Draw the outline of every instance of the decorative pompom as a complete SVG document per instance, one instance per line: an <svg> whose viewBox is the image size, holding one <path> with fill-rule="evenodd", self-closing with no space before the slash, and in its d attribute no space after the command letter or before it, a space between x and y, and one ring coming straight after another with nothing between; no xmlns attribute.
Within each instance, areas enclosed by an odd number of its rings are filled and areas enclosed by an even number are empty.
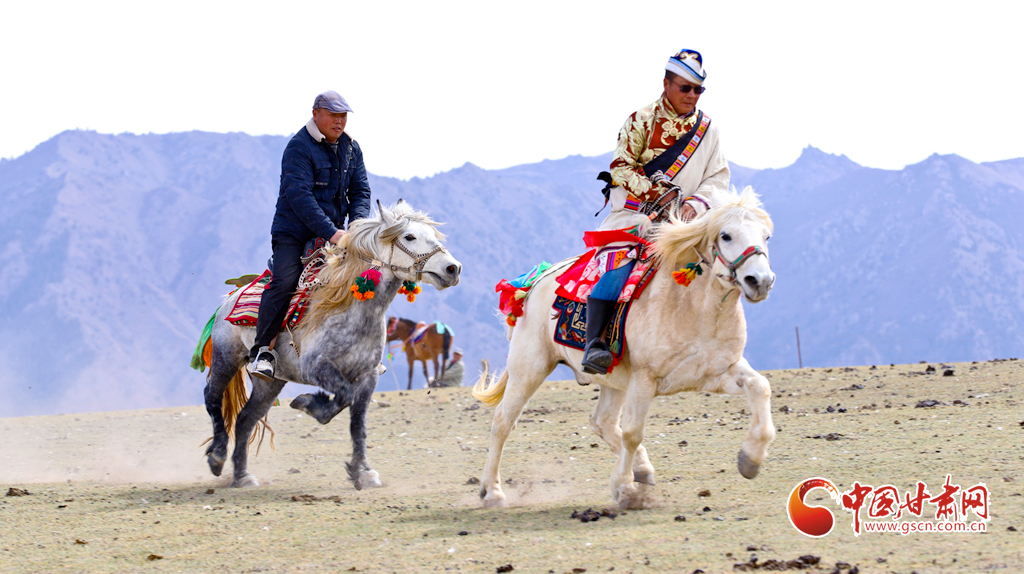
<svg viewBox="0 0 1024 574"><path fill-rule="evenodd" d="M702 269L699 263L688 263L685 267L677 271L672 272L672 276L676 283L685 286L689 286L696 276L702 275Z"/></svg>
<svg viewBox="0 0 1024 574"><path fill-rule="evenodd" d="M528 293L528 291L520 289L515 292L514 298L517 300L521 300L527 297Z"/></svg>
<svg viewBox="0 0 1024 574"><path fill-rule="evenodd" d="M672 276L675 282L680 285L685 286L689 286L692 280L688 275L687 271L681 269L681 270L672 272Z"/></svg>
<svg viewBox="0 0 1024 574"><path fill-rule="evenodd" d="M510 326L514 327L516 323L517 320L515 316L511 315L509 315L506 320L506 323Z"/></svg>
<svg viewBox="0 0 1024 574"><path fill-rule="evenodd" d="M374 297L374 292L377 285L380 281L382 276L380 270L372 267L362 273L354 282L350 289L357 300L361 301L365 301Z"/></svg>
<svg viewBox="0 0 1024 574"><path fill-rule="evenodd" d="M402 287L400 287L399 292L401 294L407 295L407 299L410 303L415 301L415 295L420 293L421 291L420 287L418 287L415 281L403 281Z"/></svg>

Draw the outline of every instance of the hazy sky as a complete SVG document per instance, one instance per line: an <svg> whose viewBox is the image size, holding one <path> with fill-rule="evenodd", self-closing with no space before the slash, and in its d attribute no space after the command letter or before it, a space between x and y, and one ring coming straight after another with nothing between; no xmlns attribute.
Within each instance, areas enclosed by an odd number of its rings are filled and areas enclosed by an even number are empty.
<svg viewBox="0 0 1024 574"><path fill-rule="evenodd" d="M291 135L307 121L314 95L329 88L341 92L353 107L348 130L361 143L370 172L399 177L428 176L469 162L491 169L577 154L596 155L613 149L618 129L631 112L659 98L665 60L684 46L702 52L709 80L699 106L720 125L726 155L737 164L759 168L789 166L807 144L872 167L900 168L935 153L955 153L979 162L1024 156L1020 29L1024 2L906 2L902 1L810 2L532 2L218 2L5 2L0 20L0 158L16 157L66 129L87 129L105 133L160 133L196 130Z"/></svg>

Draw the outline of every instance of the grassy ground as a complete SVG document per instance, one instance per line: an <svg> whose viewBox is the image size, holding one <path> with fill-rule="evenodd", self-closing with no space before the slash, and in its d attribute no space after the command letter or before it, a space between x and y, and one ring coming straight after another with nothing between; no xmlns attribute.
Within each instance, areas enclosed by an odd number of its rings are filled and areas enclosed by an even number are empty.
<svg viewBox="0 0 1024 574"><path fill-rule="evenodd" d="M511 509L481 509L475 484L485 458L491 410L477 405L466 388L377 393L369 418L369 456L386 486L358 492L345 480L344 462L350 452L345 415L326 427L284 406L270 410L277 451L264 447L249 466L263 486L237 491L208 473L199 443L210 433L202 407L0 419L0 572L495 572L510 564L514 572L732 572L773 560L784 562L810 555L821 559L810 572L1024 572L1024 415L1021 411L1023 362L1011 360L972 364L887 366L766 372L773 385L772 411L779 433L759 476L750 482L735 472L735 457L750 419L743 398L687 394L657 399L648 422L646 444L658 474L658 485L649 488L650 509L622 513L614 509L607 486L613 460L607 447L586 428L596 391L570 382L547 382L529 405L506 448L502 471ZM815 539L800 534L787 520L786 497L801 480L820 475L845 490L853 483L896 486L903 493L922 480L933 495L941 492L946 473L965 488L983 482L989 490L991 518L986 534L852 534L851 517L816 489L807 498L833 510L837 523L830 535ZM618 514L585 523L570 516L590 509ZM915 407L924 399L945 403L931 408ZM29 492L23 496L3 496L11 487Z"/></svg>

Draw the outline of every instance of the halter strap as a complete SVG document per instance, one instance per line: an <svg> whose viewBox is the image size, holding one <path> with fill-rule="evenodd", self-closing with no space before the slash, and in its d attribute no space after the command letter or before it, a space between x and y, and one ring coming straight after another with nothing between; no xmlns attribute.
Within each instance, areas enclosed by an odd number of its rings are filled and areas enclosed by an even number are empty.
<svg viewBox="0 0 1024 574"><path fill-rule="evenodd" d="M749 247L736 259L731 263L723 258L718 247L718 243L716 240L713 250L713 257L722 262L728 269L730 273L729 279L732 284L736 285L736 269L747 260L756 255L761 255L767 258L767 254L761 250L759 246L755 245Z"/></svg>
<svg viewBox="0 0 1024 574"><path fill-rule="evenodd" d="M403 245L393 242L391 246L391 251L389 259L393 260L394 250L396 246L401 250L414 259L412 267L403 267L396 265L373 258L361 257L362 260L378 268L386 267L392 271L400 271L413 274L418 278L424 273L423 268L428 260L434 255L440 252L447 253L446 249L443 245L439 245L429 252L422 254L414 254Z"/></svg>

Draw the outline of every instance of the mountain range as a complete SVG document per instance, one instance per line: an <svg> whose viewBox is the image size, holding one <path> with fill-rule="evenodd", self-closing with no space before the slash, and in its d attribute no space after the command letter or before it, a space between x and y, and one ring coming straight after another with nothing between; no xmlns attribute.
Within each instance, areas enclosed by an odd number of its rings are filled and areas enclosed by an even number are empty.
<svg viewBox="0 0 1024 574"><path fill-rule="evenodd" d="M187 366L201 328L229 289L223 280L264 270L270 251L269 229L278 190L280 157L288 137L196 132L141 135L67 131L22 156L0 162L0 356L2 360L0 416L12 416L200 404L205 377ZM777 283L767 302L746 306L749 338L746 356L756 368L979 360L1021 355L1024 281L1023 230L1017 219L1024 211L1024 159L977 164L956 155L935 155L901 170L872 169L808 146L793 166L760 170L731 165L734 187L754 186L777 227L769 248ZM609 166L610 156L576 156L490 171L469 164L431 177L402 180L370 175L373 197L388 205L402 198L445 224L446 246L465 265L461 285L440 293L428 287L413 304L397 298L390 314L449 324L466 355L468 385L481 358L501 367L508 346L493 287L500 279L517 276L541 260L552 262L583 252L582 233L600 223L603 200L596 174ZM405 388L405 357L396 349L391 371L381 379L379 389ZM292 384L287 396L306 391ZM566 379L567 369L552 376Z"/></svg>

